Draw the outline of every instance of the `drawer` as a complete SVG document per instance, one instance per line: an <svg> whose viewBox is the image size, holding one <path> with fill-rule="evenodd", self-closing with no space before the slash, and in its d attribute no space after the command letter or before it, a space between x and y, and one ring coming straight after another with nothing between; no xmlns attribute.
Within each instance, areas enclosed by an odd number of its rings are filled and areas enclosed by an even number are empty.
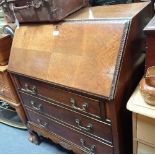
<svg viewBox="0 0 155 155"><path fill-rule="evenodd" d="M72 126L77 129L83 131L81 132L86 132L95 136L98 138L102 139L107 142L111 144L112 142L112 132L111 125L105 122L103 122L93 119L90 118L73 111L69 109L65 108L54 102L48 102L23 93L20 93L21 98L24 104L25 105L26 105L37 112L53 117Z"/></svg>
<svg viewBox="0 0 155 155"><path fill-rule="evenodd" d="M50 135L50 132L55 133L55 134L64 138L74 144L78 146L86 153L113 153L113 146L107 144L100 141L98 141L86 135L85 134L72 129L58 122L55 122L55 121L41 115L36 113L29 110L30 111L27 111L28 116L30 124L31 122L35 125L36 125L44 130L50 131L49 132Z"/></svg>
<svg viewBox="0 0 155 155"><path fill-rule="evenodd" d="M1 96L7 99L11 99L12 101L12 96L10 92L10 89L3 87L5 86L0 85L0 96Z"/></svg>
<svg viewBox="0 0 155 155"><path fill-rule="evenodd" d="M155 147L150 146L142 143L140 142L139 141L137 145L138 149L137 147L137 153L140 154L155 154Z"/></svg>
<svg viewBox="0 0 155 155"><path fill-rule="evenodd" d="M140 115L137 115L137 138L144 141L153 144L151 145L155 145L155 133L154 135L155 129L155 119L154 119Z"/></svg>
<svg viewBox="0 0 155 155"><path fill-rule="evenodd" d="M54 101L55 101L70 107L71 108L75 110L85 112L83 113L88 113L94 116L100 117L100 110L99 101L91 99L78 95L71 93L59 88L57 88L49 84L44 83L39 81L27 78L25 78L21 76L19 76L18 79L19 85L19 89L27 93L32 94L39 97L48 99Z"/></svg>

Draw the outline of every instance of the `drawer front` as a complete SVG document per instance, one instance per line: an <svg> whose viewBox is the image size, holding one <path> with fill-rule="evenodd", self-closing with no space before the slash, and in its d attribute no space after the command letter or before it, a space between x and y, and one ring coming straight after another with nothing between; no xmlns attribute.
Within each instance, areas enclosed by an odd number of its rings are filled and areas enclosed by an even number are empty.
<svg viewBox="0 0 155 155"><path fill-rule="evenodd" d="M50 135L50 132L55 133L55 134L60 136L73 143L78 146L86 153L113 153L113 146L111 146L107 144L100 142L86 135L75 130L73 130L69 128L58 122L56 122L45 117L39 114L35 113L31 111L27 111L28 117L30 121L28 122L31 122L35 124L41 128L45 130L48 130Z"/></svg>
<svg viewBox="0 0 155 155"><path fill-rule="evenodd" d="M70 107L75 110L85 112L83 113L88 113L92 115L100 117L100 109L99 102L96 100L94 100L81 96L66 91L55 87L45 83L35 80L26 78L19 76L18 79L19 85L19 89L30 94L41 97L42 98L47 98L50 100L52 100L66 105Z"/></svg>
<svg viewBox="0 0 155 155"><path fill-rule="evenodd" d="M137 115L137 138L146 142L150 143L155 146L155 133L154 135L155 129L155 119L154 119L140 115Z"/></svg>
<svg viewBox="0 0 155 155"><path fill-rule="evenodd" d="M0 85L0 96L5 97L3 98L11 99L12 101L12 96L10 92L10 89L3 87L5 86Z"/></svg>
<svg viewBox="0 0 155 155"><path fill-rule="evenodd" d="M138 142L138 143L137 147L138 145L137 152L139 154L155 154L155 147L150 146L142 143L140 142Z"/></svg>
<svg viewBox="0 0 155 155"><path fill-rule="evenodd" d="M29 95L23 94L25 93L20 93L20 95L24 104L25 105L26 105L37 112L39 112L48 116L54 117L55 118L72 126L73 126L79 130L83 131L81 132L86 132L90 134L94 135L98 138L101 138L111 144L112 142L112 136L111 125L108 124L103 122L92 119L72 111L66 108L65 108L54 102L47 102Z"/></svg>

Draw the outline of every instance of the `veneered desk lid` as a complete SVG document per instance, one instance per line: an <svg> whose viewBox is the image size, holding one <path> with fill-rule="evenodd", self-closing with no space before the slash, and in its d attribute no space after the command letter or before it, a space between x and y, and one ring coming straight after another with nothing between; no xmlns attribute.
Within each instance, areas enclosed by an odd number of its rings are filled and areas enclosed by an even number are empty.
<svg viewBox="0 0 155 155"><path fill-rule="evenodd" d="M114 88L116 87L119 68L126 39L129 25L129 20L125 19L119 19L116 17L115 19L107 20L106 19L93 21L91 20L72 20L61 23L57 25L36 25L22 26L18 29L16 31L14 39L9 63L9 70L16 73L23 74L35 78L65 86L70 88L75 89L86 92L105 97L113 97L114 93ZM146 6L145 2L143 5ZM139 8L136 10L140 10Z"/></svg>

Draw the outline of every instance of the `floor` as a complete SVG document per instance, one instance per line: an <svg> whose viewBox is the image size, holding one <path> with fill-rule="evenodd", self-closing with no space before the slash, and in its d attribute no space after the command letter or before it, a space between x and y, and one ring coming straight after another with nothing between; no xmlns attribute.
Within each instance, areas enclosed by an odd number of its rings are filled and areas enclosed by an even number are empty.
<svg viewBox="0 0 155 155"><path fill-rule="evenodd" d="M45 139L40 145L36 145L29 142L27 138L28 136L28 132L25 130L23 130L11 127L0 123L0 154L67 154L71 153L69 152L58 145L53 144L51 141Z"/></svg>

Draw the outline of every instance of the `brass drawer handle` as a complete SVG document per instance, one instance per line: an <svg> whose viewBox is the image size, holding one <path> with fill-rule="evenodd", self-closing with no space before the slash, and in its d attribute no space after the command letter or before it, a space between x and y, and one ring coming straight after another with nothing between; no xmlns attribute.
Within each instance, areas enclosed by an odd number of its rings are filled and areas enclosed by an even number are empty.
<svg viewBox="0 0 155 155"><path fill-rule="evenodd" d="M41 111L42 105L43 104L39 104L37 105L34 101L30 101L30 103L33 109L39 111Z"/></svg>
<svg viewBox="0 0 155 155"><path fill-rule="evenodd" d="M30 87L26 82L25 84L25 88L22 88L21 90L27 93L29 93L33 95L37 95L37 90L36 86L32 86L30 89Z"/></svg>
<svg viewBox="0 0 155 155"><path fill-rule="evenodd" d="M87 104L89 103L84 103L82 106L82 108L77 107L74 99L72 97L70 101L72 104L72 108L76 110L85 111L86 111L89 105Z"/></svg>
<svg viewBox="0 0 155 155"><path fill-rule="evenodd" d="M48 124L49 123L45 122L44 123L40 121L42 120L38 119L37 118L37 122L38 122L40 127L45 128L47 128Z"/></svg>
<svg viewBox="0 0 155 155"><path fill-rule="evenodd" d="M81 123L79 119L76 119L75 121L79 128L83 130L90 131L92 130L93 126L90 122L86 127L83 127L81 124Z"/></svg>
<svg viewBox="0 0 155 155"><path fill-rule="evenodd" d="M82 145L86 151L86 152L90 154L95 153L96 146L94 145L93 144L90 148L85 146L85 141L82 139L80 139L80 141Z"/></svg>

